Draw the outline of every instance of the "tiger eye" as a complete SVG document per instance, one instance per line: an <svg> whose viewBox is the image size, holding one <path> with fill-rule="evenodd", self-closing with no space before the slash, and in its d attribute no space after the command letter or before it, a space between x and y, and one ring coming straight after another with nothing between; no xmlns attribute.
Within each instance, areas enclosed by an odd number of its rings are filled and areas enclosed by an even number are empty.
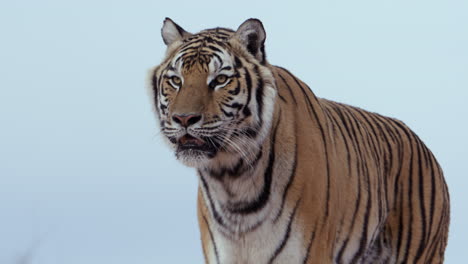
<svg viewBox="0 0 468 264"><path fill-rule="evenodd" d="M172 82L176 85L178 86L180 85L182 81L181 80L178 76L174 76L172 77L171 78Z"/></svg>
<svg viewBox="0 0 468 264"><path fill-rule="evenodd" d="M226 82L228 78L227 77L226 75L219 75L216 77L216 81L218 84L222 84Z"/></svg>

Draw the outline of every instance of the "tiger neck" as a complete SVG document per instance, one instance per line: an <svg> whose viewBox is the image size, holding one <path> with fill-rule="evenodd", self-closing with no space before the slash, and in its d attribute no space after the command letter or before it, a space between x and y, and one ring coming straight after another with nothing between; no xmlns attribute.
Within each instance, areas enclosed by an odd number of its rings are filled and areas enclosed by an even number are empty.
<svg viewBox="0 0 468 264"><path fill-rule="evenodd" d="M274 113L270 131L261 145L255 148L247 158L240 156L235 157L234 162L224 166L218 166L215 168L209 168L199 169L200 185L205 204L219 229L225 233L231 235L238 235L256 228L267 218L271 217L275 210L275 203L270 201L277 200L278 192L274 191L280 183L275 181L273 177L273 172L277 166L278 152L274 144L280 125L280 111L277 107Z"/></svg>

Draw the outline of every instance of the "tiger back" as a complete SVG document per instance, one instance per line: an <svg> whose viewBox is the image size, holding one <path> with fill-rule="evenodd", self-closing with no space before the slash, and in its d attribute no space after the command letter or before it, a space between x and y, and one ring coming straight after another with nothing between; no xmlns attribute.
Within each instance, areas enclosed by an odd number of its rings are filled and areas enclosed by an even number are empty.
<svg viewBox="0 0 468 264"><path fill-rule="evenodd" d="M403 122L357 108L316 97L307 85L285 69L270 65L266 58L264 45L266 36L262 23L255 19L246 20L236 31L223 28L208 29L196 34L189 33L167 18L162 29L163 40L168 47L166 58L151 71L151 89L154 106L164 139L179 161L188 166L196 168L199 180L198 205L198 217L205 263L412 263L442 263L446 246L449 220L449 197L442 171L432 153L417 136Z"/></svg>

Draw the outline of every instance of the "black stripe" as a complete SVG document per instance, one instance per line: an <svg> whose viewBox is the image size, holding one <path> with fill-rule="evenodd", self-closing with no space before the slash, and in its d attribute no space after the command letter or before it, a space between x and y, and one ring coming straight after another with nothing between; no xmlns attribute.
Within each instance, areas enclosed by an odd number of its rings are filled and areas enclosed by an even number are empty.
<svg viewBox="0 0 468 264"><path fill-rule="evenodd" d="M173 63L173 65L176 65L180 60L184 59L184 55L182 55L178 57Z"/></svg>
<svg viewBox="0 0 468 264"><path fill-rule="evenodd" d="M397 142L398 158L398 162L396 163L398 167L397 172L394 183L394 188L393 192L394 198L395 200L398 195L398 193L400 185L400 178L403 172L402 172L404 161L404 157L403 153L404 145L402 140L403 138L402 134L400 132L397 127L398 127L397 122L394 122L396 121L390 119L389 121L394 121L388 126L394 129L395 129L396 136ZM388 130L391 131L393 130Z"/></svg>
<svg viewBox="0 0 468 264"><path fill-rule="evenodd" d="M349 241L349 236L351 235L355 225L356 224L357 214L361 206L362 195L361 194L361 176L364 172L362 161L364 160L363 155L361 151L360 145L357 140L358 138L356 131L354 127L354 123L351 122L350 117L347 112L344 111L344 107L340 105L334 105L336 112L340 118L351 141L353 149L355 153L356 157L356 166L357 174L356 172L357 182L357 187L356 185L357 193L357 198L354 206L354 210L352 218L348 236L341 247L338 254L336 258L336 263L341 263L343 262L342 258Z"/></svg>
<svg viewBox="0 0 468 264"><path fill-rule="evenodd" d="M431 196L430 201L430 205L429 230L431 230L433 226L433 221L435 210L435 182L434 163L434 158L431 154L430 161L430 165L431 177L430 194ZM428 236L430 234L429 232Z"/></svg>
<svg viewBox="0 0 468 264"><path fill-rule="evenodd" d="M224 115L231 118L235 116L234 115L232 112L229 112L225 111L221 106L220 109L223 113Z"/></svg>
<svg viewBox="0 0 468 264"><path fill-rule="evenodd" d="M282 101L286 103L287 103L287 101L281 94L277 93L277 94Z"/></svg>
<svg viewBox="0 0 468 264"><path fill-rule="evenodd" d="M412 238L412 232L413 212L412 199L413 193L412 195L413 187L413 165L414 159L413 140L406 128L398 122L393 123L400 128L406 136L409 142L410 150L410 155L411 157L409 161L409 169L408 174L409 172L408 195L408 202L409 210L407 210L409 213L409 217L407 237L405 240L407 242L406 245L404 255L404 260L403 262L407 263L409 255L410 246ZM399 248L403 246L402 237L399 237L399 244L398 248L397 261L399 257L402 250L403 249ZM402 229L403 222L402 221L402 211L400 216L400 224L401 222L400 228ZM403 205L401 202L401 209ZM403 197L400 198L403 200ZM403 194L403 190L401 193Z"/></svg>
<svg viewBox="0 0 468 264"><path fill-rule="evenodd" d="M282 214L282 212L284 208L285 201L289 190L294 180L296 174L297 164L298 153L297 146L297 139L295 136L295 141L294 150L295 150L294 154L294 158L291 170L291 173L288 179L288 181L283 191L282 200L281 204L280 209L277 214L274 220L274 223L276 223L279 218Z"/></svg>
<svg viewBox="0 0 468 264"><path fill-rule="evenodd" d="M344 143L346 150L347 161L348 167L348 177L351 177L352 174L351 171L352 166L351 163L350 149L348 144L348 140L345 136L345 133L341 125L344 125L343 122L343 120L341 120L341 124L339 122L331 112L331 115L330 115L336 125L337 126ZM329 109L332 111L334 111L335 114L338 114L334 108L333 107Z"/></svg>
<svg viewBox="0 0 468 264"><path fill-rule="evenodd" d="M166 108L167 110L167 106L166 106L161 103L160 105L159 103L159 106L163 115L166 115L167 113Z"/></svg>
<svg viewBox="0 0 468 264"><path fill-rule="evenodd" d="M157 107L158 105L158 99L159 95L158 86L158 79L156 75L156 73L154 70L152 80L152 85L154 96L154 103L156 107L155 108L158 114L159 114L159 107Z"/></svg>
<svg viewBox="0 0 468 264"><path fill-rule="evenodd" d="M219 257L219 256L216 244L214 238L213 234L210 228L209 223L207 220L206 216L203 213L202 216L205 222L208 229L209 233L213 246L216 258L216 263L220 264ZM205 256L207 256L206 253Z"/></svg>
<svg viewBox="0 0 468 264"><path fill-rule="evenodd" d="M243 132L244 136L246 136L252 139L256 138L258 134L258 129L261 129L258 127L252 128L250 127L246 129Z"/></svg>
<svg viewBox="0 0 468 264"><path fill-rule="evenodd" d="M408 262L410 247L412 243L412 238L413 234L412 234L413 212L414 212L413 207L412 201L413 193L413 166L414 160L413 141L408 134L409 141L411 146L411 155L409 173L408 194L408 198L409 214L410 218L409 220L408 235L406 241L407 241L404 258L404 262L408 264ZM407 133L407 131L404 132Z"/></svg>
<svg viewBox="0 0 468 264"><path fill-rule="evenodd" d="M219 52L223 53L223 51L217 47L212 45L207 45L206 47L213 50L215 52Z"/></svg>
<svg viewBox="0 0 468 264"><path fill-rule="evenodd" d="M381 154L382 150L377 137L377 133L373 125L374 125L368 118L369 113L365 111L352 107L348 108L355 120L359 121L360 127L364 130L366 137L362 136L363 141L367 143L368 149L367 153L371 155L374 159L374 163L373 164L377 170L377 176L372 178L377 179L377 201L378 223L377 227L379 227L383 221L384 207L382 203L384 199L382 195L382 177L386 177L382 172L381 165L384 162L381 162ZM371 236L369 241L372 242L377 234L378 234L379 228L376 228L373 232ZM353 112L356 112L362 118L358 118ZM371 192L370 181L369 182L369 194Z"/></svg>
<svg viewBox="0 0 468 264"><path fill-rule="evenodd" d="M347 133L346 134L349 138L349 139L353 145L354 142L349 133L349 129L348 129L346 124L343 119L344 117L339 118L335 118L334 113L340 116L340 114L334 107L341 107L340 105L332 105L333 107L330 107L330 117L336 126L337 126L344 143L346 151L348 171L348 178L352 178L352 173L351 169L352 169L350 148L347 137L345 137L345 132L342 126L346 128ZM339 264L343 262L342 258L346 247L349 241L349 235L344 241L339 250L335 258L335 262ZM354 213L353 212L352 222L350 228L350 232L353 229L357 213L359 208L360 199L360 179L358 179L358 196L356 201ZM342 226L344 223L343 215L340 221ZM357 156L356 146L354 145L354 150ZM357 177L359 178L359 174Z"/></svg>
<svg viewBox="0 0 468 264"><path fill-rule="evenodd" d="M449 210L447 202L446 197L442 197L441 199L443 199L443 203L441 207L440 207L442 211L440 211L441 215L440 216L439 221L435 226L437 227L436 232L434 235L434 239L433 239L428 251L431 254L426 255L426 259L432 260L433 259L435 254L438 253L436 249L437 245L442 246L446 243L442 242L443 238L443 234L442 236L441 233L444 229L444 227L447 228L447 223L449 215ZM441 172L439 170L439 175L442 176Z"/></svg>
<svg viewBox="0 0 468 264"><path fill-rule="evenodd" d="M379 141L377 137L378 137L378 134L374 126L375 124L369 120L369 115L373 115L371 113L358 109L354 108L350 108L352 109L362 117L362 121L363 119L367 125L372 131L373 132L367 131L370 129L365 129L366 133L370 139L369 144L372 145L373 152L376 165L377 168L380 176L382 175L381 171L381 167L378 165L383 163L381 158L382 152L381 146Z"/></svg>
<svg viewBox="0 0 468 264"><path fill-rule="evenodd" d="M398 229L397 238L397 248L396 246L397 252L396 261L398 262L402 250L401 247L403 243L403 231L404 227L403 220L403 214L404 210L401 210L399 217L399 221L397 229ZM403 208L403 192L400 192L399 199L400 203L399 204L399 208Z"/></svg>
<svg viewBox="0 0 468 264"><path fill-rule="evenodd" d="M263 98L264 94L263 92L264 88L264 84L259 73L258 66L255 65L255 72L257 79L256 96L257 110L257 114L259 118L259 126L262 126L263 122L263 116L262 118L263 110Z"/></svg>
<svg viewBox="0 0 468 264"><path fill-rule="evenodd" d="M280 73L278 71L278 75L282 80L288 90L289 93L295 104L297 104L296 98L295 98L292 90L288 83Z"/></svg>
<svg viewBox="0 0 468 264"><path fill-rule="evenodd" d="M282 69L292 78L293 78L296 83L300 88L304 96L304 98L309 107L309 111L313 113L314 116L322 136L322 141L324 145L325 158L327 171L326 173L327 177L326 196L326 207L324 219L323 223L325 223L325 220L328 218L330 205L330 168L328 154L327 139L326 141L325 132L323 126L319 119L318 115L312 102L308 94L297 78L293 75L286 69L279 67ZM318 106L318 102L314 95L312 95L317 103ZM311 92L309 87L309 91Z"/></svg>
<svg viewBox="0 0 468 264"><path fill-rule="evenodd" d="M240 109L243 107L243 104L235 103L232 104L224 103L225 102L221 103L223 105L227 107L239 110Z"/></svg>
<svg viewBox="0 0 468 264"><path fill-rule="evenodd" d="M288 241L289 237L290 237L291 227L293 221L299 204L301 200L301 198L299 198L296 202L296 204L293 210L293 211L289 217L289 219L284 236L280 243L275 250L274 254L272 256L268 262L269 264L273 263L273 262L276 258L281 252Z"/></svg>
<svg viewBox="0 0 468 264"><path fill-rule="evenodd" d="M218 180L220 180L226 175L230 177L231 178L238 178L242 176L249 168L256 167L256 166L260 160L263 154L263 147L260 147L255 159L252 163L249 164L245 163L244 159L240 158L239 159L235 166L231 168L222 168L217 171L213 170L210 169L208 172L210 176Z"/></svg>
<svg viewBox="0 0 468 264"><path fill-rule="evenodd" d="M264 177L264 182L263 186L262 191L257 197L254 201L246 203L242 202L235 204L231 210L230 208L230 213L244 214L248 214L256 212L260 210L265 206L268 201L270 196L272 179L273 168L275 160L275 144L276 140L277 132L280 122L280 115L273 131L273 135L269 152L269 156L268 165L265 170Z"/></svg>
<svg viewBox="0 0 468 264"><path fill-rule="evenodd" d="M199 39L198 41L192 42L188 44L185 45L178 53L178 54L185 53L190 53L190 49L191 50L192 50L191 52L196 52L196 50L202 46L202 43ZM187 54L184 54L180 56L182 57L186 55ZM197 44L199 45L196 45Z"/></svg>
<svg viewBox="0 0 468 264"><path fill-rule="evenodd" d="M234 67L237 69L243 67L243 63L242 62L239 58L240 57L234 56L234 60L235 64Z"/></svg>
<svg viewBox="0 0 468 264"><path fill-rule="evenodd" d="M221 46L225 46L224 37L220 37L218 40L210 36L207 36L202 39L202 40L208 43L215 44ZM213 45L209 45L207 46L211 46Z"/></svg>
<svg viewBox="0 0 468 264"><path fill-rule="evenodd" d="M349 235L344 241L341 247L338 252L337 257L336 255L335 262L338 264L344 263L343 262L343 256L345 249L346 248L349 241Z"/></svg>
<svg viewBox="0 0 468 264"><path fill-rule="evenodd" d="M224 61L222 59L218 54L214 53L210 53L212 54L208 54L210 55L217 58L220 62L221 63Z"/></svg>
<svg viewBox="0 0 468 264"><path fill-rule="evenodd" d="M369 115L377 127L381 136L381 140L386 144L386 148L383 152L384 158L384 173L383 178L384 182L385 202L385 209L386 211L390 206L389 196L388 198L389 192L388 179L387 175L392 175L391 169L393 166L393 154L392 147L390 143L393 139L392 136L391 131L387 131L381 126L381 121L376 114ZM387 132L390 137L387 136Z"/></svg>
<svg viewBox="0 0 468 264"><path fill-rule="evenodd" d="M244 115L246 116L250 116L251 114L251 112L249 106L248 106L250 102L252 86L252 80L250 74L246 68L245 70L245 77L247 92L247 100L244 107L243 112Z"/></svg>
<svg viewBox="0 0 468 264"><path fill-rule="evenodd" d="M227 37L231 36L231 33L235 32L234 31L228 28L218 27L216 29L215 27L215 32L219 35Z"/></svg>
<svg viewBox="0 0 468 264"><path fill-rule="evenodd" d="M310 250L314 240L315 236L315 228L314 230L311 234L306 251L306 255L304 256L303 261L302 263L305 264L307 263L310 255Z"/></svg>
<svg viewBox="0 0 468 264"><path fill-rule="evenodd" d="M205 190L206 196L208 197L209 203L211 210L210 210L214 218L221 226L226 227L226 226L223 219L222 219L220 215L216 209L210 193L208 185L203 175L200 170L198 172L200 176L202 183L203 186Z"/></svg>
<svg viewBox="0 0 468 264"><path fill-rule="evenodd" d="M368 224L370 216L370 210L372 206L372 190L370 187L370 179L369 170L367 164L367 160L364 156L360 155L360 159L364 162L361 163L362 168L362 174L357 174L360 181L359 175L365 176L366 187L363 189L367 190L367 202L365 208L364 216L364 220L362 224L362 233L360 238L359 247L352 259L351 263L357 263L364 253L368 243ZM355 133L360 133L355 139L365 139L359 128L360 127L357 119L353 116L351 112L351 108L347 108L343 107L344 112L349 115L349 120L353 125L353 131L355 126L356 128Z"/></svg>
<svg viewBox="0 0 468 264"><path fill-rule="evenodd" d="M422 220L421 219L422 225L422 227L419 247L415 256L414 260L415 264L421 258L426 245L427 239L426 241L427 231L426 229L427 225L426 211L424 201L426 200L424 196L424 179L422 161L421 152L421 148L424 146L421 146L421 141L416 138L417 144L417 154L418 166L419 182L418 187L419 185L419 190L418 194Z"/></svg>

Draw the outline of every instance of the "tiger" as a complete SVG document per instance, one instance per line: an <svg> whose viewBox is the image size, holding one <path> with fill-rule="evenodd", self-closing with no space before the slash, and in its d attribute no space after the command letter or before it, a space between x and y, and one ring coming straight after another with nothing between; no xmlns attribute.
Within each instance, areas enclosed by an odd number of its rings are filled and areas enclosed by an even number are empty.
<svg viewBox="0 0 468 264"><path fill-rule="evenodd" d="M442 170L432 153L415 133L399 120L348 105L317 97L306 84L284 68L269 64L265 52L266 33L261 20L251 18L242 23L236 31L220 27L204 30L195 34L190 33L167 17L161 29L162 38L167 47L165 58L159 65L150 69L149 80L150 96L163 139L181 163L196 169L198 181L197 212L204 262L211 264L252 264L275 263L307 264L346 263L442 263L447 242L449 223L449 195Z"/></svg>

